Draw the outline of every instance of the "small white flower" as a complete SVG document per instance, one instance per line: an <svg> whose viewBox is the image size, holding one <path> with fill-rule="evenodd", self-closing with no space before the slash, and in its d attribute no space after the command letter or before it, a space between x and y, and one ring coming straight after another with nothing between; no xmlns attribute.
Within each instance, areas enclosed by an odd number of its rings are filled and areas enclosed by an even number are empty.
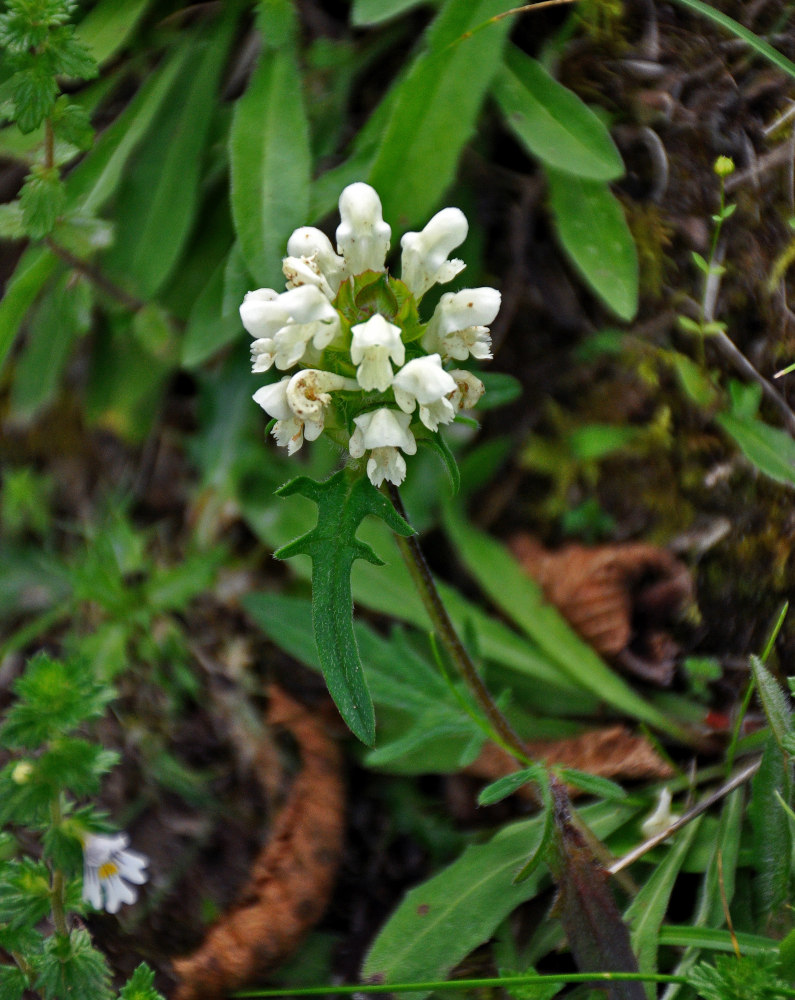
<svg viewBox="0 0 795 1000"><path fill-rule="evenodd" d="M480 287L442 295L423 338L423 346L430 352L438 352L444 358L464 360L470 355L481 360L491 357L491 341L488 326L495 318L499 310L501 298L499 291L489 287Z"/></svg>
<svg viewBox="0 0 795 1000"><path fill-rule="evenodd" d="M450 281L466 267L461 259L447 260L450 252L465 241L468 231L468 224L463 212L456 208L445 208L434 216L419 233L409 232L402 236L401 279L418 300L435 283L443 284Z"/></svg>
<svg viewBox="0 0 795 1000"><path fill-rule="evenodd" d="M378 313L364 323L352 326L351 360L357 366L357 378L359 386L366 391L375 389L381 392L386 391L392 382L393 373L389 358L397 365L402 365L405 357L405 350L401 337L401 329L388 321Z"/></svg>
<svg viewBox="0 0 795 1000"><path fill-rule="evenodd" d="M409 426L411 419L410 415L388 408L380 408L353 418L356 428L350 438L349 449L352 458L358 458L370 451L367 467L368 478L377 488L385 479L397 486L402 482L406 474L405 461L397 448L410 455L416 454L417 445Z"/></svg>
<svg viewBox="0 0 795 1000"><path fill-rule="evenodd" d="M651 838L667 829L681 817L671 812L672 795L669 788L665 787L660 790L658 803L655 809L644 821L641 825L641 830L646 838Z"/></svg>
<svg viewBox="0 0 795 1000"><path fill-rule="evenodd" d="M455 410L472 409L483 395L485 391L484 383L472 373L466 370L454 369L449 372L456 385L455 391L447 396Z"/></svg>
<svg viewBox="0 0 795 1000"><path fill-rule="evenodd" d="M406 413L411 414L419 403L420 420L430 431L436 431L439 425L451 422L455 416L455 409L447 397L456 391L456 384L452 377L442 368L440 355L435 354L416 358L408 362L394 377L392 386L397 404Z"/></svg>
<svg viewBox="0 0 795 1000"><path fill-rule="evenodd" d="M293 232L287 244L288 255L283 261L283 270L287 279L288 287L296 287L302 284L316 284L330 300L334 298L347 273L344 259L336 254L328 237L321 231L313 227L301 227Z"/></svg>
<svg viewBox="0 0 795 1000"><path fill-rule="evenodd" d="M286 390L286 402L293 414L307 424L320 424L320 430L315 433L305 429L305 437L309 440L314 440L322 430L325 415L323 410L331 404L330 392L344 388L358 390L359 386L356 381L328 371L313 369L307 369L297 373L289 380Z"/></svg>
<svg viewBox="0 0 795 1000"><path fill-rule="evenodd" d="M262 387L253 394L254 401L263 408L269 416L276 418L276 423L270 431L279 446L287 448L288 455L292 455L300 449L304 440L304 423L294 414L287 401L287 387L291 380L291 376L285 376L278 382Z"/></svg>
<svg viewBox="0 0 795 1000"><path fill-rule="evenodd" d="M391 228L383 219L381 201L376 191L366 183L356 182L346 187L340 196L339 207L341 221L336 231L337 251L344 258L346 269L350 275L355 276L370 270L383 272L385 259L390 246Z"/></svg>
<svg viewBox="0 0 795 1000"><path fill-rule="evenodd" d="M139 885L146 882L148 859L140 853L126 849L130 838L124 833L113 835L87 834L83 842L84 868L82 898L96 909L105 909L110 913L116 913L123 903L133 904L137 898L137 892L129 883Z"/></svg>
<svg viewBox="0 0 795 1000"><path fill-rule="evenodd" d="M247 293L240 310L243 323L249 333L258 338L253 342L251 353L254 372L268 371L274 362L278 369L285 370L297 363L304 355L310 341L317 350L322 350L331 342L340 330L340 316L319 288L313 285L302 285L277 295L267 288Z"/></svg>

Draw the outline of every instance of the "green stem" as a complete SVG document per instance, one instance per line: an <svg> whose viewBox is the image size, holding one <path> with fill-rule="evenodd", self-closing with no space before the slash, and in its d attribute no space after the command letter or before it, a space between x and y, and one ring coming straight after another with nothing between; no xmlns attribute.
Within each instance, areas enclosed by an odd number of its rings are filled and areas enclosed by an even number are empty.
<svg viewBox="0 0 795 1000"><path fill-rule="evenodd" d="M395 536L406 565L432 623L452 662L474 697L489 723L496 742L523 764L533 763L522 740L513 730L510 724L492 698L459 636L438 591L416 534L408 537ZM397 487L390 484L389 493L393 504L400 515L409 521Z"/></svg>
<svg viewBox="0 0 795 1000"><path fill-rule="evenodd" d="M331 995L349 996L357 993L370 994L413 992L426 992L442 990L473 990L492 987L504 987L509 990L511 986L558 983L575 983L648 982L687 985L686 976L648 973L606 972L585 972L579 973L545 974L531 974L516 976L422 982L379 984L364 984L344 986L329 985L314 987L254 990L237 992L233 995L240 998ZM795 998L795 989L781 995Z"/></svg>
<svg viewBox="0 0 795 1000"><path fill-rule="evenodd" d="M51 894L51 906L53 921L56 932L59 936L68 937L69 932L66 917L65 904L65 880L63 871L56 867L52 871ZM51 802L50 811L52 828L59 826L62 820L62 814L59 800L57 796Z"/></svg>

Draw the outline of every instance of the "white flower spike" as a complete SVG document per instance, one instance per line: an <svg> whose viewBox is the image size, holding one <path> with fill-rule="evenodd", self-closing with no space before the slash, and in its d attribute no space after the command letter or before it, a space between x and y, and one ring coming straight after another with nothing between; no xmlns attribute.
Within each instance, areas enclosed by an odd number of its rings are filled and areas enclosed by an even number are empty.
<svg viewBox="0 0 795 1000"><path fill-rule="evenodd" d="M430 352L437 352L445 359L465 360L470 355L481 360L491 358L491 340L487 326L495 319L500 307L501 297L498 291L489 287L480 287L442 295L423 338L423 346Z"/></svg>
<svg viewBox="0 0 795 1000"><path fill-rule="evenodd" d="M445 208L434 216L419 233L409 232L402 237L401 278L418 301L432 285L448 283L466 267L460 259L448 260L450 252L464 242L468 233L468 224L463 212L456 208Z"/></svg>
<svg viewBox="0 0 795 1000"><path fill-rule="evenodd" d="M431 431L436 431L439 425L451 422L455 416L454 406L447 397L456 391L456 384L451 375L442 368L441 359L438 353L416 358L408 362L394 377L392 386L397 404L406 413L412 413L418 403L421 422Z"/></svg>
<svg viewBox="0 0 795 1000"><path fill-rule="evenodd" d="M409 426L411 419L410 415L386 407L364 413L354 419L356 428L350 438L349 449L352 458L358 458L370 451L367 467L368 478L378 488L385 479L397 486L401 484L406 474L405 460L396 449L400 448L405 454L414 455L418 447Z"/></svg>
<svg viewBox="0 0 795 1000"><path fill-rule="evenodd" d="M380 314L376 314L364 323L352 326L351 360L357 367L357 378L359 386L366 391L375 390L382 392L386 391L392 383L393 375L390 359L397 365L402 365L405 358L405 350L401 337L401 329L390 323Z"/></svg>
<svg viewBox="0 0 795 1000"><path fill-rule="evenodd" d="M123 903L132 904L137 900L137 892L129 883L140 885L146 882L147 876L145 870L148 865L148 859L138 852L127 850L129 838L125 833L113 835L87 834L83 842L84 868L82 898L96 909L104 909L115 915Z"/></svg>
<svg viewBox="0 0 795 1000"><path fill-rule="evenodd" d="M365 183L357 182L346 187L340 196L339 203L341 222L336 231L337 249L344 259L348 273L353 277L370 270L383 271L386 257L390 244L391 228L383 219L381 201L375 190Z"/></svg>

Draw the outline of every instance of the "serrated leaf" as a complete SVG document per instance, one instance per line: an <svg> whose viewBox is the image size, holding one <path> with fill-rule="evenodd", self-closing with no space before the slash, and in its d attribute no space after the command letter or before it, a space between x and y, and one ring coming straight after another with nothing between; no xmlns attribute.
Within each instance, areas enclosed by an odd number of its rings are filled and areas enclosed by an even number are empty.
<svg viewBox="0 0 795 1000"><path fill-rule="evenodd" d="M0 1000L20 1000L28 984L27 979L20 969L15 966L3 964L0 967Z"/></svg>
<svg viewBox="0 0 795 1000"><path fill-rule="evenodd" d="M40 125L51 110L58 92L56 83L52 75L42 66L33 66L17 72L11 80L11 88L15 109L15 121L22 134L31 132Z"/></svg>
<svg viewBox="0 0 795 1000"><path fill-rule="evenodd" d="M45 940L43 955L36 962L37 975L35 986L49 1000L59 1000L66 997L89 997L93 1000L111 1000L110 973L107 963L102 953L95 949L86 929L72 930L68 938L55 934Z"/></svg>
<svg viewBox="0 0 795 1000"><path fill-rule="evenodd" d="M162 994L154 988L154 972L145 963L141 963L134 971L131 977L119 992L119 1000L163 1000Z"/></svg>
<svg viewBox="0 0 795 1000"><path fill-rule="evenodd" d="M391 116L385 128L369 179L381 196L385 219L394 227L405 228L424 224L454 179L461 151L475 130L478 115L493 75L498 70L501 50L510 27L508 18L490 25L487 31L471 31L506 8L502 0L447 0L426 34L428 48L417 56L396 88Z"/></svg>
<svg viewBox="0 0 795 1000"><path fill-rule="evenodd" d="M605 125L577 95L554 79L538 61L529 57L514 45L506 51L505 64L493 82L494 92L506 123L531 154L555 169L581 177L603 181L615 179L623 175L624 167L621 157Z"/></svg>
<svg viewBox="0 0 795 1000"><path fill-rule="evenodd" d="M604 182L581 179L546 167L550 190L550 200L556 231L562 246L574 267L593 292L620 318L628 322L636 315L638 302L638 260L636 247L621 205Z"/></svg>
<svg viewBox="0 0 795 1000"><path fill-rule="evenodd" d="M395 532L404 536L414 534L413 530L365 476L353 477L349 470L341 470L322 484L305 477L299 477L282 486L277 492L280 496L303 495L318 505L317 525L301 537L277 550L274 557L284 559L302 553L312 558L312 619L318 654L329 691L347 725L361 741L371 746L375 739L375 719L371 698L365 681L353 630L350 573L354 560L359 559L378 565L381 561L370 547L356 538L356 533L364 517L375 514Z"/></svg>
<svg viewBox="0 0 795 1000"><path fill-rule="evenodd" d="M23 184L19 198L26 233L35 239L40 239L50 234L66 204L66 191L57 168L34 168Z"/></svg>
<svg viewBox="0 0 795 1000"><path fill-rule="evenodd" d="M302 99L302 81L295 51L290 48L264 51L243 95L236 103L230 138L231 202L235 228L246 265L257 281L264 285L273 284L280 280L281 262L290 233L308 219L311 164L308 122Z"/></svg>

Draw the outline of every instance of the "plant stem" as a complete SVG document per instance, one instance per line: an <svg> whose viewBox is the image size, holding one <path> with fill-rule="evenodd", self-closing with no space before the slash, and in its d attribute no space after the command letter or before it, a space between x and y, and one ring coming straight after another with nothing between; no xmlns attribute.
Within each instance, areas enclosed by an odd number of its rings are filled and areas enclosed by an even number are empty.
<svg viewBox="0 0 795 1000"><path fill-rule="evenodd" d="M523 764L533 763L521 738L515 733L510 724L492 698L459 636L438 591L416 534L408 537L395 536L406 565L432 623L452 662L474 697L490 725L496 742ZM389 484L389 495L396 510L407 521L409 521L398 488Z"/></svg>
<svg viewBox="0 0 795 1000"><path fill-rule="evenodd" d="M132 295L105 276L101 271L88 262L81 259L67 249L48 237L44 242L49 250L75 270L87 277L90 281L112 298L116 299L124 307L131 312L137 312L144 308L146 303Z"/></svg>
<svg viewBox="0 0 795 1000"><path fill-rule="evenodd" d="M64 904L65 888L65 881L63 871L56 867L52 872L51 895L51 906L53 921L56 932L59 936L68 937L69 932L67 924ZM57 796L52 800L50 808L51 820L53 828L61 824L62 816L60 802Z"/></svg>

